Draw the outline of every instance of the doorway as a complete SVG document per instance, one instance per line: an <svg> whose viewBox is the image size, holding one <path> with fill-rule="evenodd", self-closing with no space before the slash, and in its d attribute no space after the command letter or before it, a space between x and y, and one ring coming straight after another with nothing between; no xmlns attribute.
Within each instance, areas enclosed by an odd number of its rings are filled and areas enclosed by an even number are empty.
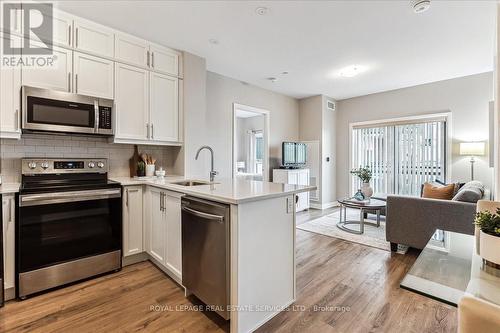
<svg viewBox="0 0 500 333"><path fill-rule="evenodd" d="M249 180L268 181L269 177L269 111L245 105L234 103L233 106L233 178L237 178Z"/></svg>

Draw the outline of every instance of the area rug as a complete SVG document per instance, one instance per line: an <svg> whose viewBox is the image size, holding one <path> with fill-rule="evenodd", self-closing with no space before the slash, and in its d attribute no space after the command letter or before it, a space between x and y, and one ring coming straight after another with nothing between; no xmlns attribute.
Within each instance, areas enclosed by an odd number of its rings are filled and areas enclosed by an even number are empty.
<svg viewBox="0 0 500 333"><path fill-rule="evenodd" d="M360 235L347 232L342 230L337 227L337 223L340 221L339 210L336 211L336 212L311 221L306 222L297 226L297 228L306 231L308 231L357 243L377 248L388 251L390 251L390 243L386 241L385 228L385 217L381 215L381 220L380 227L365 224L364 229L364 233ZM347 209L347 220L355 221L360 219L360 211L355 209ZM376 216L373 214L369 214L365 221L368 222L376 223ZM398 253L406 253L408 247L402 246L398 246ZM348 227L359 231L359 225L350 225Z"/></svg>

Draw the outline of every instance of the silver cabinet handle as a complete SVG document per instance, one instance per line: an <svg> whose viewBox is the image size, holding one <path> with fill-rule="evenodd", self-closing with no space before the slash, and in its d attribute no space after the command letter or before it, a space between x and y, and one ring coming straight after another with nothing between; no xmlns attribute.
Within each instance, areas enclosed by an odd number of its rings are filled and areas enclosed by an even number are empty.
<svg viewBox="0 0 500 333"><path fill-rule="evenodd" d="M160 206L159 207L160 211L163 211L163 199L162 201L163 196L163 192L160 192L160 196L159 198L160 202Z"/></svg>
<svg viewBox="0 0 500 333"><path fill-rule="evenodd" d="M152 122L151 127L151 137L153 140L154 136L154 125Z"/></svg>
<svg viewBox="0 0 500 333"><path fill-rule="evenodd" d="M68 92L71 92L71 72L69 72L68 75Z"/></svg>
<svg viewBox="0 0 500 333"><path fill-rule="evenodd" d="M149 124L146 124L147 134L147 139L149 139Z"/></svg>
<svg viewBox="0 0 500 333"><path fill-rule="evenodd" d="M75 74L75 93L78 93L78 74Z"/></svg>
<svg viewBox="0 0 500 333"><path fill-rule="evenodd" d="M147 67L150 67L150 57L149 59L150 55L150 51L148 49L147 54Z"/></svg>
<svg viewBox="0 0 500 333"><path fill-rule="evenodd" d="M71 24L68 28L68 45L71 46Z"/></svg>
<svg viewBox="0 0 500 333"><path fill-rule="evenodd" d="M190 208L186 206L182 206L182 210L195 216L210 220L214 220L222 223L224 219L224 216L217 215L201 212Z"/></svg>
<svg viewBox="0 0 500 333"><path fill-rule="evenodd" d="M75 45L76 43L75 47L78 48L78 28L79 27L75 28Z"/></svg>
<svg viewBox="0 0 500 333"><path fill-rule="evenodd" d="M8 203L9 207L8 205L9 212L9 216L8 221L9 223L12 222L12 198L9 198L8 202L10 203Z"/></svg>
<svg viewBox="0 0 500 333"><path fill-rule="evenodd" d="M151 67L154 68L154 52L151 52Z"/></svg>
<svg viewBox="0 0 500 333"><path fill-rule="evenodd" d="M126 193L126 205L128 208L129 204L129 191L127 188Z"/></svg>

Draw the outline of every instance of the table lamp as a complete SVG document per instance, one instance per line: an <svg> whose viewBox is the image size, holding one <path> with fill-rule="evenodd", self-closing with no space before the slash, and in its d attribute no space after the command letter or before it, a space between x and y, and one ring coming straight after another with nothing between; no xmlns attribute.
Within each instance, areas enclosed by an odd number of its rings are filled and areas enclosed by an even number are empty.
<svg viewBox="0 0 500 333"><path fill-rule="evenodd" d="M471 170L471 180L474 180L474 170L475 156L481 156L485 154L485 142L461 142L459 148L459 154L462 155L470 156Z"/></svg>

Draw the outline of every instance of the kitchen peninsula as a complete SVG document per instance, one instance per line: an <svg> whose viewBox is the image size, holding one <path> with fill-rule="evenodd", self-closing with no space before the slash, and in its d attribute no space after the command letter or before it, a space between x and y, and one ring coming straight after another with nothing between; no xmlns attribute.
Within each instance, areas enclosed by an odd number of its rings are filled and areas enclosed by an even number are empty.
<svg viewBox="0 0 500 333"><path fill-rule="evenodd" d="M302 186L233 179L218 179L212 183L171 176L161 180L157 179L111 178L123 185L124 211L124 263L135 257L144 258L144 255L178 282L182 284L184 271L181 258L181 197L187 196L229 205L230 255L229 285L230 322L231 332L248 332L256 329L293 302L296 296L295 290L295 198L297 193L314 190L313 186ZM154 220L162 219L156 212L165 212L167 238L164 246L158 244L157 234L163 234L162 223ZM141 220L141 213L144 218L144 226L137 225ZM143 200L139 200L142 193Z"/></svg>

